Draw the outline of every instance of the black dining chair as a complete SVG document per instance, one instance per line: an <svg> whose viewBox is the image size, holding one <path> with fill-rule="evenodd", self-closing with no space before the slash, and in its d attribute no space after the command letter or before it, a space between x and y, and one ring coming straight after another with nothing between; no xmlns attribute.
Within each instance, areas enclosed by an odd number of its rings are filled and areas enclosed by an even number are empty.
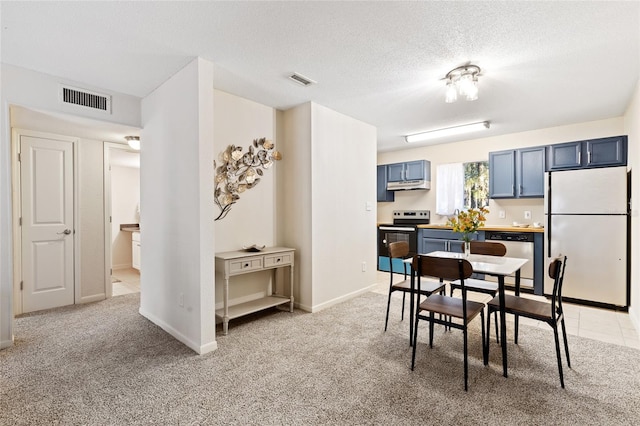
<svg viewBox="0 0 640 426"><path fill-rule="evenodd" d="M544 322L550 325L554 332L556 353L561 387L565 387L564 382L559 340L558 323L562 324L561 325L568 368L571 368L566 330L562 302L562 289L567 257L565 255L563 259L559 258L555 259L550 263L548 271L549 277L554 280L551 302L533 300L521 296L505 295L505 313L520 316ZM499 297L494 297L488 304L487 328L490 326L490 313L500 310ZM516 326L515 330L514 341L518 345L518 330ZM489 345L487 341L487 355Z"/></svg>
<svg viewBox="0 0 640 426"><path fill-rule="evenodd" d="M405 319L404 318L405 300L406 294L411 292L411 284L410 279L407 279L407 268L408 264L403 263L403 269L404 281L393 284L394 273L402 273L399 271L394 271L393 259L406 259L409 253L409 244L404 241L395 242L389 243L388 248L390 260L390 278L388 299L385 322L385 331L387 330L391 298L392 293L398 291L403 292L403 298L401 320ZM437 281L430 281L424 280L422 288L417 294L427 296L438 292L445 293L445 283Z"/></svg>
<svg viewBox="0 0 640 426"><path fill-rule="evenodd" d="M419 320L429 321L429 347L433 347L434 324L436 323L463 330L465 392L468 390L468 324L479 314L481 319L483 359L486 363L484 316L484 310L485 304L467 300L467 291L465 282L473 273L471 264L466 259L444 258L418 255L414 257L413 267L417 272L417 284L419 291L421 287L421 276L428 276L444 280L460 280L460 286L462 294L462 298L453 297L440 294L432 294L420 304L416 314L414 329L411 370L414 370L417 344L417 337ZM450 317L462 320L461 324L451 322ZM446 319L436 318L434 314L439 314Z"/></svg>
<svg viewBox="0 0 640 426"><path fill-rule="evenodd" d="M472 240L470 243L471 254L475 254L495 256L505 256L506 252L506 247L504 244L497 242L491 242ZM498 294L498 283L481 279L473 278L469 278L465 283L467 290L472 292L486 294L493 298ZM450 283L450 295L453 296L454 290L460 290L460 284L459 279ZM498 313L494 312L496 339L499 341L497 314ZM464 243L462 243L463 250L464 252ZM487 329L487 333L489 333L489 329Z"/></svg>

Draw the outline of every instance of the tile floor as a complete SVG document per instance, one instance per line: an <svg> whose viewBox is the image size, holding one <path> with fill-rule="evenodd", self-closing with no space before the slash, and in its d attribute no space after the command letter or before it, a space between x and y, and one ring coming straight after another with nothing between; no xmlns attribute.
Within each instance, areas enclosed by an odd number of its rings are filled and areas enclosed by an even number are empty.
<svg viewBox="0 0 640 426"><path fill-rule="evenodd" d="M117 282L113 282L112 292L113 296L117 296L126 294L135 293L140 291L140 275L139 271L133 268L129 268L127 269L118 269L113 271L112 276L112 281L118 280Z"/></svg>
<svg viewBox="0 0 640 426"><path fill-rule="evenodd" d="M568 334L592 339L619 345L640 349L640 333L634 327L627 313L567 303L563 304L565 312L565 323ZM377 271L377 285L373 291L384 295L388 295L389 279L389 273ZM550 328L545 323L521 317L520 323L543 328ZM469 293L469 298L484 302L488 301L488 297L481 294ZM542 296L526 295L527 297L538 298L542 300L548 300ZM397 292L392 297L402 298L401 293ZM507 321L513 322L513 316L509 315ZM393 279L399 281L403 279L400 275Z"/></svg>

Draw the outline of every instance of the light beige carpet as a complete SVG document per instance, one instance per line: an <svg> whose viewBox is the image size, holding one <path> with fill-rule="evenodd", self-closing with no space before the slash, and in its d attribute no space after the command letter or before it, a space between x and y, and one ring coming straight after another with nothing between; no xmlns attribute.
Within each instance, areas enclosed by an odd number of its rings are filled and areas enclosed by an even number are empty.
<svg viewBox="0 0 640 426"><path fill-rule="evenodd" d="M127 295L88 305L80 305L27 315L15 320L16 345L0 352L0 425L109 425L142 424L165 425L285 425L330 424L413 425L436 424L572 425L637 424L640 414L640 351L581 338L569 336L573 369L565 368L566 389L560 389L551 330L521 326L520 345L509 344L510 378L502 378L499 346L492 341L490 366L482 366L478 323L470 338L469 393L463 392L462 339L459 330L445 333L438 326L433 349L427 347L427 327L421 328L415 372L410 371L411 352L408 342L408 321L400 322L399 302L393 303L388 332L383 332L386 296L370 293L315 314L274 311L231 323L229 336L218 336L219 350L200 357L138 314L139 294Z"/></svg>

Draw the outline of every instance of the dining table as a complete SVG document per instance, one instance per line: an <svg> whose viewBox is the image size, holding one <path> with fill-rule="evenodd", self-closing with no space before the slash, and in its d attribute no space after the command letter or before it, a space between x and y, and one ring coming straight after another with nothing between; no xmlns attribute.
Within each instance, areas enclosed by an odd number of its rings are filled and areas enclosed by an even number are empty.
<svg viewBox="0 0 640 426"><path fill-rule="evenodd" d="M500 312L500 335L502 352L503 372L503 377L508 377L507 368L507 338L506 323L505 300L505 276L515 275L515 282L516 292L519 288L520 282L520 270L528 261L528 259L503 256L495 256L475 254L471 254L443 251L435 251L419 255L444 258L464 259L470 262L474 273L488 275L497 277ZM410 330L410 344L416 344L412 341L414 314L418 308L419 298L415 299L415 272L412 267L411 276ZM488 362L490 334L488 329L487 332L484 358L486 366ZM405 260L406 264L412 262L411 258Z"/></svg>

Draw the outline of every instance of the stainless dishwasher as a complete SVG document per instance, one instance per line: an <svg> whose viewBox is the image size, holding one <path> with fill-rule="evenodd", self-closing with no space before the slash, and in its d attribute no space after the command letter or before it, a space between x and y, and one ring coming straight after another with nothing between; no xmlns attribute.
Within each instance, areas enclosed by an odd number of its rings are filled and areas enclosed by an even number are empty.
<svg viewBox="0 0 640 426"><path fill-rule="evenodd" d="M534 283L534 235L530 232L485 231L485 240L499 242L505 245L506 249L506 256L527 259L528 261L521 269L521 275L520 284L521 288L528 288L533 289ZM505 277L505 283L511 285L515 285L515 276ZM491 281L497 281L497 278L488 276L484 278Z"/></svg>

